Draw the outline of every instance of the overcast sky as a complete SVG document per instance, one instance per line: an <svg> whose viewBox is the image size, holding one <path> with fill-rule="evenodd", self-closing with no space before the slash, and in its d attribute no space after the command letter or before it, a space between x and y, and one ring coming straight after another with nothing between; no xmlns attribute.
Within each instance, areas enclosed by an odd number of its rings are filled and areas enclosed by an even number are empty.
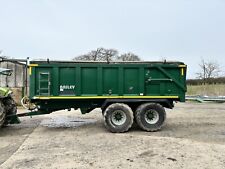
<svg viewBox="0 0 225 169"><path fill-rule="evenodd" d="M201 59L217 61L223 68L225 64L225 0L37 0L0 0L0 50L3 50L2 54L16 58L24 58L29 57L32 59L44 58L65 60L69 60L78 55L84 54L91 50L101 47L118 49L121 53L126 52L132 52L138 55L144 60L150 61L165 58L168 60L177 60L185 62L188 66L188 78L194 78L198 69L198 65Z"/></svg>

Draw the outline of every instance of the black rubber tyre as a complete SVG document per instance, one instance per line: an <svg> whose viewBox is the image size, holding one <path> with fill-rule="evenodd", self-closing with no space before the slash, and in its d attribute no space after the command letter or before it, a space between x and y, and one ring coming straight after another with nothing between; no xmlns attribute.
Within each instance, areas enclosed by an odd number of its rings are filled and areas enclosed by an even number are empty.
<svg viewBox="0 0 225 169"><path fill-rule="evenodd" d="M3 99L3 103L5 108L6 116L11 115L15 115L17 113L17 109L16 104L12 97L10 96L8 97ZM7 126L9 122L9 119L7 119L7 116L4 124L4 126Z"/></svg>
<svg viewBox="0 0 225 169"><path fill-rule="evenodd" d="M140 128L146 131L156 131L160 130L163 125L166 118L166 114L165 110L160 104L154 103L147 103L140 105L136 110L135 115L135 119L137 123Z"/></svg>
<svg viewBox="0 0 225 169"><path fill-rule="evenodd" d="M0 128L4 125L6 116L6 112L3 104L0 99Z"/></svg>
<svg viewBox="0 0 225 169"><path fill-rule="evenodd" d="M7 115L12 115L17 113L17 109L16 104L12 97L8 97L4 99L3 102L4 105L6 110Z"/></svg>
<svg viewBox="0 0 225 169"><path fill-rule="evenodd" d="M131 127L133 123L133 119L134 119L132 110L131 109L128 105L121 103L115 103L110 105L109 105L104 112L104 123L105 125L108 130L114 133L120 133L128 131Z"/></svg>

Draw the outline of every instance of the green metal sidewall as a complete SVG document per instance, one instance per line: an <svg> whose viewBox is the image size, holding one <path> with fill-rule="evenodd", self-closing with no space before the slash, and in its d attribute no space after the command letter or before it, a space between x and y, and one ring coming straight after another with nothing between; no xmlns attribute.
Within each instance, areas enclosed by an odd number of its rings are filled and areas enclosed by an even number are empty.
<svg viewBox="0 0 225 169"><path fill-rule="evenodd" d="M36 96L109 96L174 96L178 96L182 102L183 101L183 97L186 91L186 67L179 67L179 62L175 64L167 64L163 63L159 64L102 64L93 64L89 63L83 64L51 63L47 64L36 62L33 63L37 66L33 66L30 72L30 97L31 99ZM48 79L43 78L45 74L49 74Z"/></svg>

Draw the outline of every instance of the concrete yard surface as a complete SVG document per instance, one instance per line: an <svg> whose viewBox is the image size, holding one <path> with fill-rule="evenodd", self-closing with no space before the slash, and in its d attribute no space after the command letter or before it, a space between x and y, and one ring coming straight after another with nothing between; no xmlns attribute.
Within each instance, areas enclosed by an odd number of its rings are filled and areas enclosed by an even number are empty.
<svg viewBox="0 0 225 169"><path fill-rule="evenodd" d="M178 103L173 110L167 110L167 118L166 123L160 131L156 132L144 132L134 125L129 132L116 134L108 132L104 126L102 114L100 109L97 109L88 114L81 115L79 111L60 111L47 115L21 118L22 123L18 125L11 125L0 130L0 169L7 169L31 168L40 169L45 168L62 169L79 169L100 168L104 169L111 168L131 168L135 169L139 168L164 169L178 169L183 168L198 169L202 168L207 169L225 169L225 104L207 103ZM20 109L19 112L26 111Z"/></svg>

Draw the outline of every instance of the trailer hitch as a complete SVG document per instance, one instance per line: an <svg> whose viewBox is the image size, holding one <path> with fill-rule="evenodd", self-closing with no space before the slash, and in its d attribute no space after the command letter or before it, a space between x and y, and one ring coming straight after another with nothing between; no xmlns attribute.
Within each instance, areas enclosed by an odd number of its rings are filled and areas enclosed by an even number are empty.
<svg viewBox="0 0 225 169"><path fill-rule="evenodd" d="M10 115L6 117L6 118L10 125L11 124L17 124L21 123L21 122L17 115L16 114L14 115Z"/></svg>
<svg viewBox="0 0 225 169"><path fill-rule="evenodd" d="M44 111L36 110L38 111L33 111L17 114L7 116L7 118L9 122L9 124L18 124L22 122L20 120L19 117L31 116L30 117L37 115L40 115L52 113L49 111Z"/></svg>

